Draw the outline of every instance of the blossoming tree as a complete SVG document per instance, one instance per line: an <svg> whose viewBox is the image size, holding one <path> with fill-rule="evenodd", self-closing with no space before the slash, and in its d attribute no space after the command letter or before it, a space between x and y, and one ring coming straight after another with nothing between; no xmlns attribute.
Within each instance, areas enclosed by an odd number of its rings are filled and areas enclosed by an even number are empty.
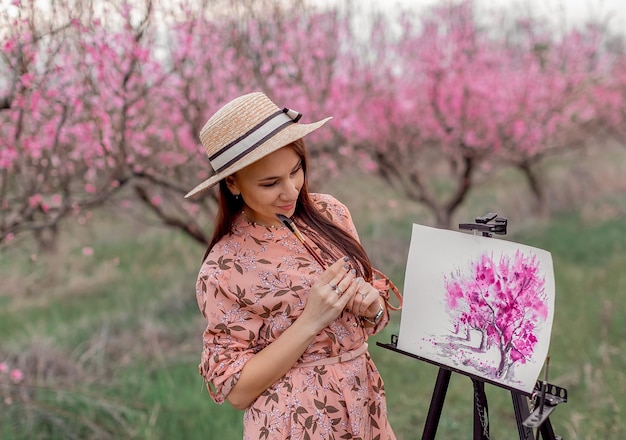
<svg viewBox="0 0 626 440"><path fill-rule="evenodd" d="M587 138L589 129L610 121L616 133L623 133L624 109L623 65L603 56L598 30L569 35L558 41L531 22L513 37L497 38L478 25L469 0L431 10L419 19L406 10L396 21L374 20L369 41L350 23L351 10L317 9L304 1L289 5L274 0L237 2L57 0L46 10L37 0L13 0L0 13L0 243L7 243L22 232L33 231L43 246L52 246L59 221L72 216L86 219L89 210L105 204L126 209L181 230L199 243L205 243L215 208L214 192L183 201L184 193L208 176L208 162L196 136L205 120L225 102L243 93L263 89L278 103L303 112L305 122L333 115L327 129L311 134L310 155L322 166L313 166L313 180L326 181L343 166L362 166L366 172L375 171L414 201L428 206L439 226L447 226L475 183L496 166L513 164L526 172L532 184L533 165L549 151L557 152ZM392 38L389 30L400 24L401 38Z"/></svg>
<svg viewBox="0 0 626 440"><path fill-rule="evenodd" d="M354 142L376 162L379 174L392 185L402 190L410 199L423 204L432 211L437 225L450 228L453 214L465 200L471 188L495 168L514 165L524 173L540 205L542 201L541 185L534 167L546 155L562 152L586 141L591 131L609 121L598 112L598 96L611 81L610 67L614 61L602 49L601 29L574 30L560 38L553 33L537 31L542 23L526 20L517 21L516 30L506 33L479 23L471 0L438 7L418 18L408 10L401 14L399 38L385 40L379 28L374 28L371 39L376 54L372 72L376 89L363 107L361 124L354 134Z"/></svg>
<svg viewBox="0 0 626 440"><path fill-rule="evenodd" d="M36 231L44 248L53 244L57 224L62 219L106 203L119 205L120 197L129 200L123 206L136 212L149 212L166 225L179 228L199 242L206 243L209 221L215 210L214 192L186 202L182 196L209 173L209 164L196 136L206 119L225 102L244 92L265 90L276 100L303 112L307 121L328 113L332 101L308 88L308 84L324 84L324 94L338 95L336 78L342 58L335 42L346 26L337 12L294 15L277 6L272 14L253 8L242 15L235 9L211 9L209 4L184 1L161 3L149 0L137 3L59 1L49 15L41 15L35 0L21 0L13 11L5 11L3 41L4 64L0 65L10 81L0 85L2 148L0 152L0 242L9 241L22 231ZM279 24L283 32L265 35L270 23ZM292 33L289 39L281 38L286 33ZM307 33L293 31L305 27Z"/></svg>

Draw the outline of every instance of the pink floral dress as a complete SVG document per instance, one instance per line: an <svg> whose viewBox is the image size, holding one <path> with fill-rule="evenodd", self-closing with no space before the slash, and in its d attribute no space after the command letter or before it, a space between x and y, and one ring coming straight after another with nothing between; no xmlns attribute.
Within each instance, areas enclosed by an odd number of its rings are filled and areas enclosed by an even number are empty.
<svg viewBox="0 0 626 440"><path fill-rule="evenodd" d="M322 268L287 228L269 228L251 224L241 216L233 224L232 232L215 245L202 265L197 282L197 298L199 306L208 324L203 336L203 352L199 369L215 402L222 403L237 381L246 362L256 353L272 342L300 316L306 304L308 291L322 272ZM387 313L376 327L366 328L359 324L354 314L344 311L334 322L317 335L299 360L283 377L262 393L244 413L244 440L271 439L337 439L388 440L396 438L388 422L383 380L367 352L349 361L317 366L300 365L355 350L362 346L370 334L375 334L388 323ZM323 213L358 239L350 214L346 207L329 195L311 194L312 198ZM375 286L387 300L388 294L382 284Z"/></svg>

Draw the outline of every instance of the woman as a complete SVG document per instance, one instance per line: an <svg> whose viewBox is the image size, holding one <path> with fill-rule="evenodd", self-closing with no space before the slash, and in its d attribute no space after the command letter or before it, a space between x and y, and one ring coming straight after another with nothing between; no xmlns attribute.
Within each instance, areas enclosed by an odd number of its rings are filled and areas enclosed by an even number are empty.
<svg viewBox="0 0 626 440"><path fill-rule="evenodd" d="M371 264L359 241L349 210L332 196L308 193L307 184L307 160L303 137L321 126L330 118L311 124L298 124L301 114L287 109L281 110L262 93L252 93L231 101L210 118L199 135L215 174L192 190L186 198L219 184L219 209L212 239L197 279L198 304L208 324L203 336L203 353L199 369L215 402L222 403L226 400L238 409L244 409L244 439L396 439L387 419L383 382L367 351L367 337L382 329L388 322L388 279L373 280ZM293 221L294 233L278 215Z"/></svg>

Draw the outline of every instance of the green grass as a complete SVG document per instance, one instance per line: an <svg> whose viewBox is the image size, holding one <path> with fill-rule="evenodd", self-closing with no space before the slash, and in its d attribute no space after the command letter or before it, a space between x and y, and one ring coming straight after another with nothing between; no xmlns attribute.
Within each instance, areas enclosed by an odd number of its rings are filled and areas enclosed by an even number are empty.
<svg viewBox="0 0 626 440"><path fill-rule="evenodd" d="M101 218L91 226L66 225L57 254L32 256L34 247L28 240L0 252L0 360L25 371L24 381L17 385L0 374L0 437L4 439L233 439L242 438L241 413L227 405L218 406L211 401L197 372L204 324L195 302L194 281L204 249L175 232L121 220L117 217ZM550 250L554 260L557 288L556 311L550 350L552 382L569 390L569 402L558 407L551 419L557 434L569 439L626 438L622 412L626 405L626 303L622 300L626 285L626 221L616 216L590 221L572 213L541 220L520 218L510 224L508 239ZM351 196L350 187L341 184L336 195L350 206L363 241L377 267L387 272L401 288L412 222L429 222L429 214L368 178L360 188L364 196ZM391 422L400 440L420 438L438 368L380 347L375 342L387 343L399 329L399 311L387 328L370 342L372 355L385 381ZM470 440L472 429L472 383L467 377L453 374L436 438ZM487 384L493 438L517 438L517 431L509 392ZM95 249L92 257L82 256L84 245ZM475 200L484 200L486 209L490 198L476 194ZM472 211L466 207L458 216L473 218L466 215Z"/></svg>
<svg viewBox="0 0 626 440"><path fill-rule="evenodd" d="M141 225L128 224L112 236L109 223L117 223L119 219L108 219L84 231L72 229L80 234L65 235L58 254L37 256L34 276L31 254L26 246L5 251L0 258L0 269L9 281L1 293L3 306L0 312L0 336L3 342L0 359L25 371L25 381L19 385L12 384L6 376L0 376L0 437L4 439L42 438L112 438L170 439L175 438L241 438L241 413L227 406L219 407L211 402L197 371L203 326L194 295L194 284L202 249L176 232L159 229L140 232ZM81 252L86 235L95 251L92 257L84 257ZM44 364L42 368L34 368L33 364Z"/></svg>

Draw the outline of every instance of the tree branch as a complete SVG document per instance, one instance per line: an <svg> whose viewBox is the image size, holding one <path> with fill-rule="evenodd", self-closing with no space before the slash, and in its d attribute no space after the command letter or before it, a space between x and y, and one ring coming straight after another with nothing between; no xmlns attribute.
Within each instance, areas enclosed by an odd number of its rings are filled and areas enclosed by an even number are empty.
<svg viewBox="0 0 626 440"><path fill-rule="evenodd" d="M205 245L209 242L209 239L194 223L186 222L167 213L159 206L153 203L148 194L147 190L142 185L134 185L135 192L138 197L148 208L162 220L164 224L174 227L181 230L200 244Z"/></svg>

